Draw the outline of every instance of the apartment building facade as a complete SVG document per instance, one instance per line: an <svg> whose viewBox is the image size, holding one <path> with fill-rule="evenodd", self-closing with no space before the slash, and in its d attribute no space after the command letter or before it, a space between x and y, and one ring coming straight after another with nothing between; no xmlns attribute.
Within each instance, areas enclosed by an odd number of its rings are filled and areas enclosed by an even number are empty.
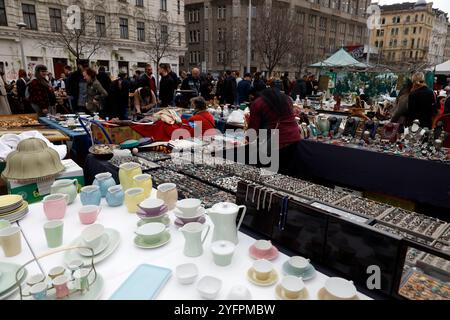
<svg viewBox="0 0 450 320"><path fill-rule="evenodd" d="M280 72L289 71L293 73L299 73L310 64L325 58L343 46L355 46L367 44L367 36L366 11L371 0L282 0L278 1L262 0L252 0L251 15L252 19L251 46L251 70L266 70L255 48L255 43L258 39L258 35L264 32L257 21L260 8L266 5L275 5L288 6L293 18L298 22L298 32L303 36L304 54L302 61L303 68L298 67L298 56L288 55L283 60L274 70ZM185 0L186 40L188 49L184 62L185 68L200 67L205 71L216 73L229 69L244 72L247 66L247 43L249 0Z"/></svg>
<svg viewBox="0 0 450 320"><path fill-rule="evenodd" d="M444 58L444 51L447 34L447 14L439 10L433 8L433 2L428 3L424 0L419 0L416 2L410 2L381 6L381 28L372 33L371 38L371 46L378 48L378 61L387 64L413 64L434 65L442 62Z"/></svg>
<svg viewBox="0 0 450 320"><path fill-rule="evenodd" d="M115 76L120 70L132 74L135 70L144 68L146 63L151 62L148 52L153 49L152 36L155 32L155 21L163 21L159 24L161 33L165 32L167 37L173 37L167 52L161 62L169 62L176 73L179 69L179 57L184 55L186 49L185 44L184 0L119 0L107 1L93 0L89 1L83 0L74 1L68 0L0 0L0 70L4 71L8 80L16 79L18 71L23 65L27 71L32 73L35 65L44 63L58 78L65 64L75 65L76 58L69 48L61 44L61 37L66 33L65 25L73 11L67 15L67 8L72 5L77 5L80 9L84 37L87 41L81 43L86 45L98 42L98 49L92 54L88 49L83 52L79 58L87 59L92 67L104 66ZM27 25L21 30L25 59L22 64L18 23L23 22Z"/></svg>

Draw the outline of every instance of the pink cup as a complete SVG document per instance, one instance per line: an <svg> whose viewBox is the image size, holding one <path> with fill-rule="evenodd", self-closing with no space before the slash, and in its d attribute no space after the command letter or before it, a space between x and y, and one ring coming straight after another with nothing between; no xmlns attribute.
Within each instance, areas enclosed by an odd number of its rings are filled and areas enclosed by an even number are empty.
<svg viewBox="0 0 450 320"><path fill-rule="evenodd" d="M95 222L97 218L97 217L101 210L101 206L91 205L87 205L82 207L79 211L79 218L82 224L91 224Z"/></svg>
<svg viewBox="0 0 450 320"><path fill-rule="evenodd" d="M67 206L68 195L60 193L55 193L57 194L53 194L46 196L43 200L43 206L44 212L48 220L60 220L64 218Z"/></svg>
<svg viewBox="0 0 450 320"><path fill-rule="evenodd" d="M53 284L56 291L56 296L59 300L60 299L67 297L70 293L70 289L69 291L68 284L69 280L67 276L65 275L60 275L53 280Z"/></svg>

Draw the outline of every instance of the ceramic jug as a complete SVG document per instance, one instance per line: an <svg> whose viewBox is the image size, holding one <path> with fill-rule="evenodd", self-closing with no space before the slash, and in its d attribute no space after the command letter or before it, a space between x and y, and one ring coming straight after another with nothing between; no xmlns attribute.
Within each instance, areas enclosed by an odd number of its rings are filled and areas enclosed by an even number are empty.
<svg viewBox="0 0 450 320"><path fill-rule="evenodd" d="M52 184L51 189L51 194L59 193L66 194L68 195L67 199L67 203L70 204L74 201L77 195L77 191L78 183L77 179L60 179L62 180L57 180Z"/></svg>
<svg viewBox="0 0 450 320"><path fill-rule="evenodd" d="M242 205L239 206L233 203L227 202L216 203L212 208L205 210L210 217L213 222L214 226L213 237L213 242L220 240L225 240L230 241L235 244L239 243L238 242L237 232L241 225L245 215L246 211L246 206ZM240 208L244 209L241 216L237 225L236 226L236 221L238 213Z"/></svg>
<svg viewBox="0 0 450 320"><path fill-rule="evenodd" d="M120 184L122 185L123 191L125 191L130 188L134 187L134 179L133 181L134 176L142 174L142 170L140 164L132 162L128 162L121 165L120 164L119 171L119 176Z"/></svg>
<svg viewBox="0 0 450 320"><path fill-rule="evenodd" d="M123 204L125 195L122 189L122 185L114 185L116 186L109 187L106 196L106 200L109 206L114 207L119 206Z"/></svg>
<svg viewBox="0 0 450 320"><path fill-rule="evenodd" d="M317 124L318 128L322 134L323 135L328 135L330 125L328 120L326 116L324 114L320 114L317 119Z"/></svg>
<svg viewBox="0 0 450 320"><path fill-rule="evenodd" d="M185 240L185 243L183 252L186 256L191 257L197 257L203 255L203 244L209 232L210 226L206 225L196 222L192 222L183 226L180 230L184 236ZM202 239L202 234L205 229L206 231Z"/></svg>
<svg viewBox="0 0 450 320"><path fill-rule="evenodd" d="M105 173L100 173L96 175L95 174L95 179L92 184L100 187L101 197L105 197L107 193L109 187L117 185L116 184L116 183L110 172L103 172Z"/></svg>

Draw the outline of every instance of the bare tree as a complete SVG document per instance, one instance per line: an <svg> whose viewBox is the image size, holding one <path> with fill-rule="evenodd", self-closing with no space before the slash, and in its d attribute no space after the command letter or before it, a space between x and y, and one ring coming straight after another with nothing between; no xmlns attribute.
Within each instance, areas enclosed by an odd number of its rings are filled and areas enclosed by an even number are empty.
<svg viewBox="0 0 450 320"><path fill-rule="evenodd" d="M158 67L161 61L165 58L169 58L173 56L173 52L171 49L175 44L178 40L178 33L170 24L168 18L164 15L160 14L158 17L150 22L148 30L149 32L149 36L147 40L146 52L152 62ZM157 86L159 86L159 78L156 76Z"/></svg>
<svg viewBox="0 0 450 320"><path fill-rule="evenodd" d="M66 49L77 61L81 59L90 59L101 48L106 35L106 31L108 28L105 17L103 16L102 27L90 28L91 24L95 24L96 18L96 14L91 11L81 11L79 16L74 19L79 19L78 23L74 23L72 26L65 22L66 19L62 19L62 24L59 26L53 26L54 30L53 35L49 40L44 40L40 45Z"/></svg>
<svg viewBox="0 0 450 320"><path fill-rule="evenodd" d="M262 63L267 69L270 77L273 71L286 55L290 53L295 46L295 41L291 41L296 37L298 31L296 23L292 17L290 8L274 5L271 7L261 6L258 11L255 30L260 30L255 46L256 51L262 59Z"/></svg>
<svg viewBox="0 0 450 320"><path fill-rule="evenodd" d="M293 67L295 67L296 73L300 76L302 72L304 67L307 66L310 61L307 61L308 53L307 46L307 42L305 37L302 33L298 32L296 36L292 41L293 41L295 45L293 47L291 51L291 60L290 62Z"/></svg>
<svg viewBox="0 0 450 320"><path fill-rule="evenodd" d="M231 67L233 48L234 48L231 42L231 33L227 32L227 29L223 29L221 37L222 37L222 40L219 40L219 43L218 50L222 51L222 55L221 60L220 62L223 68L223 71L226 71L227 67Z"/></svg>

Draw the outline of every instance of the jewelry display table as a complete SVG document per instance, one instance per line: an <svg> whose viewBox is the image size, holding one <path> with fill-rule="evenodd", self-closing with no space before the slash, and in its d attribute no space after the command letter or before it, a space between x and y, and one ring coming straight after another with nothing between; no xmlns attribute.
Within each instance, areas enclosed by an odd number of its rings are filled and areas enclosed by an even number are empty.
<svg viewBox="0 0 450 320"><path fill-rule="evenodd" d="M116 230L120 233L120 242L116 250L109 257L95 265L96 269L106 282L100 299L109 299L133 271L141 264L150 264L168 268L173 271L172 276L160 292L156 299L167 299L182 300L191 299L196 300L201 298L196 288L199 280L205 275L221 278L223 285L216 299L225 299L233 286L242 285L249 289L253 299L271 300L276 299L275 290L276 285L265 287L259 287L249 282L247 278L247 270L251 267L254 260L249 255L249 248L256 240L239 231L239 243L236 248L231 265L225 267L221 267L214 264L211 248L212 229L208 234L204 246L204 253L200 257L194 258L185 257L183 253L184 239L182 233L174 225L175 213L168 211L171 222L169 228L171 239L166 245L155 249L141 249L135 246L133 240L139 219L137 215L129 213L124 205L114 208L107 206L105 199L102 199L102 210L98 216L97 223ZM48 221L43 211L42 203L30 204L30 212L20 223L24 233L29 240L33 252L38 256L50 250L47 246L43 230L43 224ZM68 206L64 221L64 229L63 246L68 246L78 237L86 226L81 224L78 215L78 211L82 206L78 196L74 203ZM199 275L195 283L190 285L181 285L175 277L175 267L184 263L195 263L199 270ZM327 276L317 271L316 277L304 282L309 293L309 299L316 300L319 290L324 286ZM50 268L60 265L64 265L63 255L53 255L42 260L41 265L47 273ZM282 265L289 257L281 253L273 262L279 277L279 282L283 278ZM19 263L25 262L27 258L17 257L9 260ZM359 298L366 300L370 298L358 292ZM214 227L208 216L206 223ZM151 198L156 197L156 191L152 190Z"/></svg>
<svg viewBox="0 0 450 320"><path fill-rule="evenodd" d="M442 213L447 212L447 221L450 207L450 196L449 192L450 168L448 164L433 161L411 158L361 149L324 143L308 140L302 140L299 145L297 158L301 159L301 170L313 178L319 179L334 184L370 192L377 192L413 201L419 203L443 208ZM444 217L438 213L438 217Z"/></svg>

